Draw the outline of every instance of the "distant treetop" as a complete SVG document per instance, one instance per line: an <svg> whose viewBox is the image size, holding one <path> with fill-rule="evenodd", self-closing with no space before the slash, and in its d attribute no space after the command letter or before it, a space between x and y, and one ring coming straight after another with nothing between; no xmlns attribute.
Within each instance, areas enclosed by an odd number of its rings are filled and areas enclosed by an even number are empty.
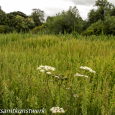
<svg viewBox="0 0 115 115"><path fill-rule="evenodd" d="M7 14L11 14L15 16L17 15L21 16L25 18L29 17L28 16L22 12L18 11L13 11L15 12L11 12Z"/></svg>

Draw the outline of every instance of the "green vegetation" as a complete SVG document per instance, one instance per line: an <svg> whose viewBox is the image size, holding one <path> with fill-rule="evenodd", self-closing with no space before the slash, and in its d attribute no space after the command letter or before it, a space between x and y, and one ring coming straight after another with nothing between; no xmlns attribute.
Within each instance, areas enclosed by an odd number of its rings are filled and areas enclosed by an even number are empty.
<svg viewBox="0 0 115 115"><path fill-rule="evenodd" d="M76 32L81 33L82 31L83 26L82 23L83 22L81 17L80 16L77 8L75 7L72 8L71 6L67 12L63 11L64 12L60 13L53 17L48 17L47 19L47 23L49 31L50 33L54 32L53 33L58 34L61 33L59 32L64 33L65 30L67 33L72 33L72 31L78 31Z"/></svg>
<svg viewBox="0 0 115 115"><path fill-rule="evenodd" d="M45 12L39 9L32 9L32 12L30 16L28 16L22 12L18 11L14 12L6 13L0 8L0 33L11 33L14 31L19 32L17 33L22 32L26 33L32 31L30 32L38 34L37 33L39 32L47 34L56 34L63 33L64 35L65 31L70 34L71 33L78 33L84 35L99 35L103 33L103 34L108 35L115 35L115 30L114 32L115 26L115 6L111 3L110 3L106 0L96 0L94 6L98 7L97 8L97 10L92 9L88 14L88 18L85 20L82 19L76 6L72 7L68 7L70 8L66 11L63 10L63 11L53 16L47 16L47 18L45 22L44 16Z"/></svg>
<svg viewBox="0 0 115 115"><path fill-rule="evenodd" d="M114 67L115 59L115 17L114 19L115 11L115 6L105 0L97 0L94 5L98 7L97 11L93 9L89 12L87 20L82 20L79 13L78 9L75 7L70 7L69 10L60 12L54 16L48 16L45 23L44 20L44 12L39 9L33 9L32 15L28 16L21 11L6 13L0 8L0 112L4 112L5 115L10 114L3 110L13 109L18 110L24 109L28 111L27 109L38 110L42 112L41 114L49 115L53 115L56 110L63 112L56 114L75 115L115 115L115 82L114 78L115 74L115 65ZM82 68L88 69L87 67L93 68L89 71Z"/></svg>
<svg viewBox="0 0 115 115"><path fill-rule="evenodd" d="M38 109L45 109L44 114L48 115L52 114L50 110L53 106L58 106L64 109L66 115L115 115L115 80L114 81L115 71L115 37L113 36L106 36L102 35L98 36L98 37L94 35L89 37L71 34L60 35L41 35L28 33L26 34L11 33L9 34L0 34L0 108L3 109ZM47 65L56 68L51 74L42 73L37 68L41 65ZM92 68L96 73L92 73L86 70L80 69L80 66L86 66ZM89 76L88 77L78 76L73 76L77 73ZM54 76L56 75L61 78L57 80Z"/></svg>

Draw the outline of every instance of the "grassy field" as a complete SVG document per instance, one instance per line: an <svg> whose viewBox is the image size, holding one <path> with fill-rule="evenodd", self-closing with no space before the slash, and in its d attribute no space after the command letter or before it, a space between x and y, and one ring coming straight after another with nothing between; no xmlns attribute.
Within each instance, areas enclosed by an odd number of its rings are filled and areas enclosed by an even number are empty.
<svg viewBox="0 0 115 115"><path fill-rule="evenodd" d="M56 113L60 115L62 114L69 115L115 115L115 69L115 36L92 36L88 37L67 35L57 35L59 36L51 35L32 35L31 33L25 34L20 34L15 33L11 34L0 34L0 106L1 112L4 110L5 115L8 113L5 113L5 109L23 109L42 110L40 114L51 115L55 115L49 110L53 107L59 107L64 109L65 113ZM37 69L41 65L47 65L55 68L55 71L50 70L48 71L52 73L48 75L46 70L43 74L43 70ZM91 72L87 70L79 68L82 66L86 66L89 67L97 73ZM73 76L77 73L88 76L89 77L81 76Z"/></svg>

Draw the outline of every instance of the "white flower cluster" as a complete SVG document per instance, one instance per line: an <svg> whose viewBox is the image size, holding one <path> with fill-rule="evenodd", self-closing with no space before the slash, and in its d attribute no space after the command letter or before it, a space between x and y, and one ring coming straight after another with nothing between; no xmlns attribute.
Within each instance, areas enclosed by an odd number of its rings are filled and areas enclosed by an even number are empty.
<svg viewBox="0 0 115 115"><path fill-rule="evenodd" d="M65 113L64 109L59 107L53 107L49 110L53 113Z"/></svg>
<svg viewBox="0 0 115 115"><path fill-rule="evenodd" d="M50 71L48 70L55 71L55 68L50 66L45 65L45 66L42 65L37 68L37 69L41 70L39 71L41 72L45 73L44 72L47 71L46 73L47 74L51 74L51 72L47 72Z"/></svg>
<svg viewBox="0 0 115 115"><path fill-rule="evenodd" d="M83 69L88 70L93 73L97 73L95 71L90 68L85 66L81 66L80 69ZM73 76L82 76L88 78L88 76L86 75L82 75L78 73L77 73Z"/></svg>
<svg viewBox="0 0 115 115"><path fill-rule="evenodd" d="M60 77L56 75L53 77L58 78Z"/></svg>
<svg viewBox="0 0 115 115"><path fill-rule="evenodd" d="M73 76L81 76L89 78L87 77L89 76L78 74L80 73L77 73Z"/></svg>
<svg viewBox="0 0 115 115"><path fill-rule="evenodd" d="M83 69L88 70L93 73L97 73L95 71L90 68L85 66L81 66L80 69Z"/></svg>
<svg viewBox="0 0 115 115"><path fill-rule="evenodd" d="M79 97L79 95L77 94L72 95L75 97Z"/></svg>

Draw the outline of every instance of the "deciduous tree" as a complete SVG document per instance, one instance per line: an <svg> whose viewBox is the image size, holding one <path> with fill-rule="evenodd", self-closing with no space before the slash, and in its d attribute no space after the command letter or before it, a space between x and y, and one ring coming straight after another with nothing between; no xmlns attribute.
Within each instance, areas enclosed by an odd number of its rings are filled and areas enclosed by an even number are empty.
<svg viewBox="0 0 115 115"><path fill-rule="evenodd" d="M42 25L42 24L44 20L44 11L43 11L39 9L32 9L33 11L31 15L31 16L33 19L35 23L35 26L39 26Z"/></svg>
<svg viewBox="0 0 115 115"><path fill-rule="evenodd" d="M82 20L79 14L79 12L77 8L75 7L72 8L71 6L68 11L64 12L66 11L62 11L62 13L59 13L55 15L57 16L49 17L47 19L48 30L51 32L58 34L59 32L64 33L65 30L67 33L71 33L72 31L76 31L80 33L81 32L83 27L82 22Z"/></svg>

